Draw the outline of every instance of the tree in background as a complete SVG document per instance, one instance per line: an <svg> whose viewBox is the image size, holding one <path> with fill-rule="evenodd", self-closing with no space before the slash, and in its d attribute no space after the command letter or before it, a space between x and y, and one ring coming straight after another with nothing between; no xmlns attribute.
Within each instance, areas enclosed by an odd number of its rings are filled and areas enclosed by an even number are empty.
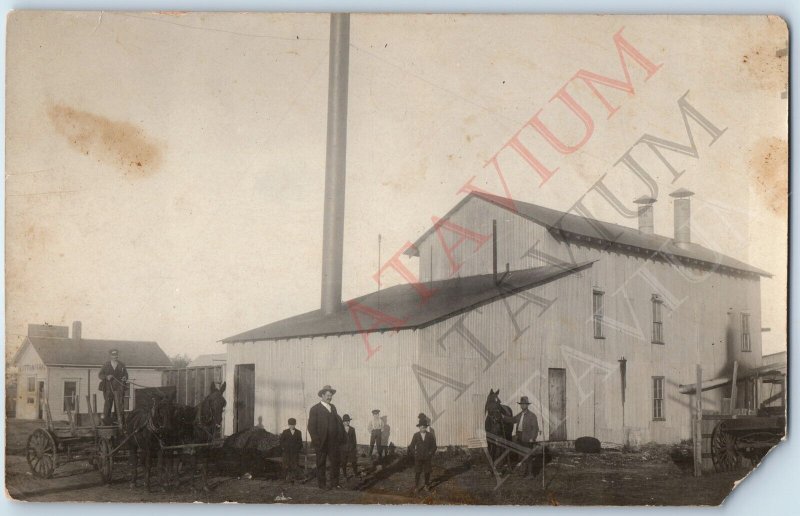
<svg viewBox="0 0 800 516"><path fill-rule="evenodd" d="M178 353L169 358L174 368L183 368L187 367L191 360L189 356L185 354Z"/></svg>

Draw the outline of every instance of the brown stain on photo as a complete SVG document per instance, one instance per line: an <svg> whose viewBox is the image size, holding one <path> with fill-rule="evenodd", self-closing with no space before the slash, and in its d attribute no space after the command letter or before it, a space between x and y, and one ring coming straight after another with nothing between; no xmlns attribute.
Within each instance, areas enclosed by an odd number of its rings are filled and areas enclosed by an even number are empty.
<svg viewBox="0 0 800 516"><path fill-rule="evenodd" d="M759 139L749 153L748 165L751 169L751 185L757 192L761 200L772 213L781 217L788 216L788 148L787 141L774 137Z"/></svg>
<svg viewBox="0 0 800 516"><path fill-rule="evenodd" d="M56 131L64 137L75 150L88 157L122 169L127 177L146 177L158 170L162 159L161 145L149 139L139 127L128 122L115 121L105 117L60 104L48 107L48 115Z"/></svg>

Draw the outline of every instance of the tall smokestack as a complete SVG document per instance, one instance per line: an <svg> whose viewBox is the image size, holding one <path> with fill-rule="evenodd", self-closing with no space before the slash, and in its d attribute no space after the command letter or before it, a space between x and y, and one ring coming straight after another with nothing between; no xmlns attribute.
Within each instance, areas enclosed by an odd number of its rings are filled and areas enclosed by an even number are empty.
<svg viewBox="0 0 800 516"><path fill-rule="evenodd" d="M690 197L695 194L688 190L681 188L670 194L674 199L674 243L680 247L686 248L691 241L690 220L691 220L690 201Z"/></svg>
<svg viewBox="0 0 800 516"><path fill-rule="evenodd" d="M656 199L649 196L642 196L633 201L634 203L639 204L638 211L638 219L639 231L644 234L654 234L654 228L653 205L656 201Z"/></svg>
<svg viewBox="0 0 800 516"><path fill-rule="evenodd" d="M348 96L349 38L349 13L335 13L331 15L330 30L328 111L327 116L327 139L325 193L323 231L323 266L322 273L321 306L324 313L331 314L341 309L344 214L346 167L347 114Z"/></svg>

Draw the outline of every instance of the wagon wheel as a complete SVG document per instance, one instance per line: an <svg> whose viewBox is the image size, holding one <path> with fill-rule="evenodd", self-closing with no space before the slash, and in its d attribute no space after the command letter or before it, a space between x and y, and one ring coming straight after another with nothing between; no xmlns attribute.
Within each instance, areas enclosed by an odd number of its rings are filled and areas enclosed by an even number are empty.
<svg viewBox="0 0 800 516"><path fill-rule="evenodd" d="M712 461L717 472L737 470L740 467L742 458L737 449L737 440L735 436L721 428L721 425L717 425L713 431L711 441L711 445Z"/></svg>
<svg viewBox="0 0 800 516"><path fill-rule="evenodd" d="M738 445L740 449L744 449L743 455L752 460L756 464L761 461L769 450L778 443L779 438L776 434L769 432L756 432L739 437L738 441ZM762 446L765 444L770 444L769 447ZM752 447L752 449L746 449Z"/></svg>
<svg viewBox="0 0 800 516"><path fill-rule="evenodd" d="M53 436L46 430L40 428L35 430L28 438L27 447L27 461L33 475L39 478L52 478L55 469L57 458L57 447Z"/></svg>
<svg viewBox="0 0 800 516"><path fill-rule="evenodd" d="M97 452L95 460L99 472L104 483L110 483L113 475L113 457L112 452L113 448L110 439L103 437L99 437L97 441Z"/></svg>

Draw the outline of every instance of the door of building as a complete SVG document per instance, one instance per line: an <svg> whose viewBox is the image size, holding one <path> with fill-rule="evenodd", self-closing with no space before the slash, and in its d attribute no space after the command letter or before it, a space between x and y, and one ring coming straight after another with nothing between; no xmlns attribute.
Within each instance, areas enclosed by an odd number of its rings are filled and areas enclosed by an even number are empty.
<svg viewBox="0 0 800 516"><path fill-rule="evenodd" d="M255 364L239 364L235 366L234 385L234 433L254 427L255 395Z"/></svg>
<svg viewBox="0 0 800 516"><path fill-rule="evenodd" d="M566 392L566 369L551 368L548 372L549 382L549 441L567 440Z"/></svg>

